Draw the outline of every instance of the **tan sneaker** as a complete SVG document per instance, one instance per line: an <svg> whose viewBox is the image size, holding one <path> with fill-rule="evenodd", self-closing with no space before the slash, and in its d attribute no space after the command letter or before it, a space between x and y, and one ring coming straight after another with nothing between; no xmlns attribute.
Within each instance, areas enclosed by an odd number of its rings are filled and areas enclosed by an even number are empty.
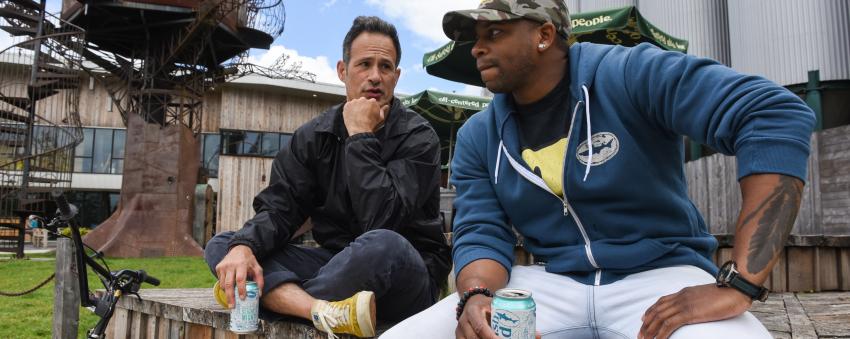
<svg viewBox="0 0 850 339"><path fill-rule="evenodd" d="M370 291L360 291L351 297L341 301L330 302L318 299L311 309L311 316L314 326L321 331L328 333L328 338L336 338L336 334L351 334L360 337L370 337L375 336L375 326L376 318L374 293Z"/></svg>

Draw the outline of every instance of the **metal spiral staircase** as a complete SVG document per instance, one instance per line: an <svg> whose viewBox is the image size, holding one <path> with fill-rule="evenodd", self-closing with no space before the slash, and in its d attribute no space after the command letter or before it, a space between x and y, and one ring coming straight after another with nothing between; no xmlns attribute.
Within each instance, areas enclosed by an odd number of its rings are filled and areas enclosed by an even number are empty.
<svg viewBox="0 0 850 339"><path fill-rule="evenodd" d="M22 258L26 216L33 214L44 215L55 209L50 197L51 190L70 188L75 146L82 140L79 113L80 66L83 59L83 30L45 12L45 2L39 3L32 0L2 0L0 4L0 28L13 37L13 45L0 51L0 251L12 251Z"/></svg>

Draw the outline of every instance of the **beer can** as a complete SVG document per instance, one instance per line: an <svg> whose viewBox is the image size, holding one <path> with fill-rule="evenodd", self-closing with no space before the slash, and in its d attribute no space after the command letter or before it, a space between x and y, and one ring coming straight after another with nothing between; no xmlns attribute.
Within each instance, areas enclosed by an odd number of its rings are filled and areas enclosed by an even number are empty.
<svg viewBox="0 0 850 339"><path fill-rule="evenodd" d="M233 308L230 313L230 326L229 330L237 334L251 333L255 332L258 328L259 291L256 282L246 282L246 295L244 300L239 297L238 287L234 286L235 303Z"/></svg>
<svg viewBox="0 0 850 339"><path fill-rule="evenodd" d="M536 331L536 305L532 297L531 292L519 289L501 289L496 292L492 302L491 311L491 327L499 338L522 339L534 339Z"/></svg>

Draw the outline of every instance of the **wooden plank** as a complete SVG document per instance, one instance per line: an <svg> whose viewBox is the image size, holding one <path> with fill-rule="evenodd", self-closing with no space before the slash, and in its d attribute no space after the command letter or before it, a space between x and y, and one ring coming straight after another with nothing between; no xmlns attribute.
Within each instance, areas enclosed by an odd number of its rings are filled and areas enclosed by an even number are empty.
<svg viewBox="0 0 850 339"><path fill-rule="evenodd" d="M55 269L56 274L55 278L54 291L53 320L52 332L54 338L76 338L78 330L80 297L74 246L71 240L67 238L59 238L57 241L57 251Z"/></svg>
<svg viewBox="0 0 850 339"><path fill-rule="evenodd" d="M813 325L799 301L794 294L784 294L783 297L791 328L792 338L796 339L799 338L818 338L817 334Z"/></svg>
<svg viewBox="0 0 850 339"><path fill-rule="evenodd" d="M160 339L169 339L170 331L171 320L164 318L160 318L158 319L157 330L157 338Z"/></svg>
<svg viewBox="0 0 850 339"><path fill-rule="evenodd" d="M814 250L809 247L786 247L787 257L788 291L795 292L811 291L815 289L814 274Z"/></svg>
<svg viewBox="0 0 850 339"><path fill-rule="evenodd" d="M719 259L717 263L720 265L730 260L732 260L733 254L733 248L725 247L723 248L719 248L718 251L718 259Z"/></svg>
<svg viewBox="0 0 850 339"><path fill-rule="evenodd" d="M220 156L219 161L219 174L220 190L218 206L217 232L239 230L245 222L254 216L253 199L261 190L268 186L268 179L270 175L273 159L268 158L227 156Z"/></svg>
<svg viewBox="0 0 850 339"><path fill-rule="evenodd" d="M728 218L727 214L728 210L727 205L728 197L726 179L726 164L721 154L716 154L711 156L707 157L706 161L708 173L707 179L709 195L709 210L710 220L709 229L712 234L729 234L727 222Z"/></svg>
<svg viewBox="0 0 850 339"><path fill-rule="evenodd" d="M824 145L846 144L850 144L850 125L846 125L817 132L821 137L821 143Z"/></svg>
<svg viewBox="0 0 850 339"><path fill-rule="evenodd" d="M211 327L199 324L187 323L188 327L187 334L188 338L195 339L213 339L213 331Z"/></svg>
<svg viewBox="0 0 850 339"><path fill-rule="evenodd" d="M147 317L146 334L145 339L157 339L159 334L158 329L158 325L160 324L161 320L155 316L151 315Z"/></svg>
<svg viewBox="0 0 850 339"><path fill-rule="evenodd" d="M203 105L202 126L202 132L213 133L220 133L219 124L221 116L221 88L210 90L205 93ZM237 112L231 112L232 115Z"/></svg>
<svg viewBox="0 0 850 339"><path fill-rule="evenodd" d="M776 292L788 292L787 279L787 251L783 249L779 256L779 258L773 268L769 279L771 282L771 291Z"/></svg>
<svg viewBox="0 0 850 339"><path fill-rule="evenodd" d="M129 311L125 309L121 308L116 308L113 314L111 321L115 323L115 330L113 334L112 338L117 339L125 339L129 337L130 324L129 323Z"/></svg>
<svg viewBox="0 0 850 339"><path fill-rule="evenodd" d="M806 314L813 324L818 335L822 337L832 338L834 337L845 338L850 337L850 293L823 292L810 294L798 293L797 298L800 302Z"/></svg>
<svg viewBox="0 0 850 339"><path fill-rule="evenodd" d="M687 173L687 179L691 199L699 211L710 230L712 225L709 212L709 204L708 206L709 194L707 186L706 161L706 157L700 159L688 162L685 166L689 169Z"/></svg>
<svg viewBox="0 0 850 339"><path fill-rule="evenodd" d="M833 248L820 247L815 249L817 254L818 262L818 266L816 269L818 276L818 280L816 286L816 291L829 291L838 290L839 286L839 266L837 253L837 249Z"/></svg>
<svg viewBox="0 0 850 339"><path fill-rule="evenodd" d="M173 320L170 327L169 339L192 339L184 335L187 327L185 322Z"/></svg>
<svg viewBox="0 0 850 339"><path fill-rule="evenodd" d="M783 297L784 293L774 293L764 302L757 302L753 303L750 311L766 328L776 338L783 337L790 338L791 329L785 309Z"/></svg>
<svg viewBox="0 0 850 339"><path fill-rule="evenodd" d="M221 115L219 123L221 129L227 129L286 132L293 132L299 127L334 105L344 101L344 96L321 98L317 98L298 96L285 93L281 93L280 89L271 89L233 85L227 85L222 89L221 98Z"/></svg>
<svg viewBox="0 0 850 339"><path fill-rule="evenodd" d="M739 214L740 216L741 204L741 196L740 187L737 178L737 159L733 156L723 156L726 168L726 176L725 180L727 197L726 206L727 210L726 229L727 234L733 234L736 230Z"/></svg>
<svg viewBox="0 0 850 339"><path fill-rule="evenodd" d="M842 248L837 250L838 259L837 257L838 264L839 288L843 291L850 291L850 248Z"/></svg>
<svg viewBox="0 0 850 339"><path fill-rule="evenodd" d="M138 312L130 312L130 339L143 339L146 337L147 321L147 317L144 313Z"/></svg>
<svg viewBox="0 0 850 339"><path fill-rule="evenodd" d="M816 210L816 206L820 197L816 195L819 190L819 177L818 148L817 143L818 137L813 135L810 142L812 151L807 161L808 169L807 173L806 184L803 189L801 205L796 218L792 234L805 235L816 235L823 234L821 227L815 220L815 215L818 214Z"/></svg>

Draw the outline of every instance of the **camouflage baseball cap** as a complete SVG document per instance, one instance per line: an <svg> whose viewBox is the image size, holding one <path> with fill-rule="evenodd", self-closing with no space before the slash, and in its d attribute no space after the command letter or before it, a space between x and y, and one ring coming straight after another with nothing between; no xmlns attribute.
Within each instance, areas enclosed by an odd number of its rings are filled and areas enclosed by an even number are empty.
<svg viewBox="0 0 850 339"><path fill-rule="evenodd" d="M482 0L478 9L454 11L446 13L443 19L443 31L451 39L457 41L471 41L476 40L475 27L477 21L503 21L523 18L541 23L551 22L562 37L568 38L571 28L568 9L564 0Z"/></svg>

